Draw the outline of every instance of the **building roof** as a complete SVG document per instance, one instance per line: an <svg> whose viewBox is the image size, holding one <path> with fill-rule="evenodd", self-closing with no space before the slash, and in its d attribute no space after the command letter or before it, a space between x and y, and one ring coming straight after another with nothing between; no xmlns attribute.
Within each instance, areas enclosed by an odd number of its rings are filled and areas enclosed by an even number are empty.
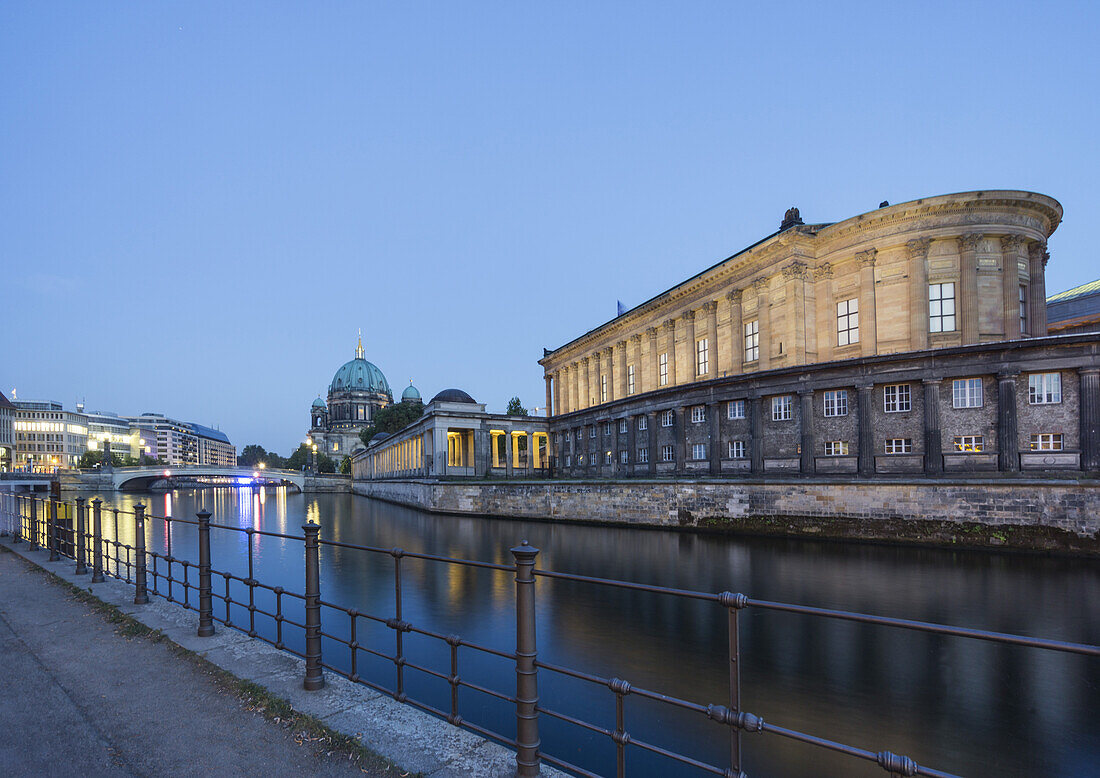
<svg viewBox="0 0 1100 778"><path fill-rule="evenodd" d="M230 442L227 436L222 432L218 430L194 423L189 423L189 426L193 429L195 433L203 437L216 440L229 444Z"/></svg>
<svg viewBox="0 0 1100 778"><path fill-rule="evenodd" d="M1053 295L1046 298L1046 303L1049 304L1057 302L1062 302L1077 298L1094 294L1100 293L1100 278L1067 290Z"/></svg>
<svg viewBox="0 0 1100 778"><path fill-rule="evenodd" d="M441 391L431 399L431 403L439 402L462 403L476 404L476 400L464 391L456 388L450 388Z"/></svg>
<svg viewBox="0 0 1100 778"><path fill-rule="evenodd" d="M14 409L15 406L6 398L2 392L0 392L0 407L6 408L10 408Z"/></svg>

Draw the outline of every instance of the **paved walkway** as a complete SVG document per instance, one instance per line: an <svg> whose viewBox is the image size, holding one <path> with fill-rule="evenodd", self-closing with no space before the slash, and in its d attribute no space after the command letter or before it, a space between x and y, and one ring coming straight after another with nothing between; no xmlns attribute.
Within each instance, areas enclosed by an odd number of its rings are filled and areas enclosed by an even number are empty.
<svg viewBox="0 0 1100 778"><path fill-rule="evenodd" d="M362 771L341 754L315 756L309 745L297 745L293 732L246 709L239 697L220 688L196 663L176 655L169 645L142 638L123 638L107 620L20 556L0 548L0 760L5 776L209 776L213 775L266 776L363 776ZM370 775L400 775L399 771L374 770Z"/></svg>

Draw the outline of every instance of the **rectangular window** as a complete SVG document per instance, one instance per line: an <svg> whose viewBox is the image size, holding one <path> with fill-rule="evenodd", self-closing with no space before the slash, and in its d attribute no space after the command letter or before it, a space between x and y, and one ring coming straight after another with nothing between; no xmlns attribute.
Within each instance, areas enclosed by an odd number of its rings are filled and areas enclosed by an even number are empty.
<svg viewBox="0 0 1100 778"><path fill-rule="evenodd" d="M911 390L909 384L899 384L897 385L888 385L884 386L884 411L888 413L909 412L911 409Z"/></svg>
<svg viewBox="0 0 1100 778"><path fill-rule="evenodd" d="M848 413L848 399L846 390L831 390L824 392L824 416L829 417L846 416Z"/></svg>
<svg viewBox="0 0 1100 778"><path fill-rule="evenodd" d="M1063 433L1041 433L1030 435L1030 449L1034 451L1059 451L1063 450Z"/></svg>
<svg viewBox="0 0 1100 778"><path fill-rule="evenodd" d="M666 386L668 383L668 353L661 353L658 358L659 380L659 386Z"/></svg>
<svg viewBox="0 0 1100 778"><path fill-rule="evenodd" d="M953 384L953 408L980 408L983 404L982 382L981 378L968 378L966 379L954 379Z"/></svg>
<svg viewBox="0 0 1100 778"><path fill-rule="evenodd" d="M639 448L638 451L637 462L643 464L648 462L648 458L649 452L648 448Z"/></svg>
<svg viewBox="0 0 1100 778"><path fill-rule="evenodd" d="M610 435L612 431L612 423L609 421L604 422L604 429L603 431L604 435Z"/></svg>
<svg viewBox="0 0 1100 778"><path fill-rule="evenodd" d="M745 400L735 400L727 403L727 417L730 419L745 419Z"/></svg>
<svg viewBox="0 0 1100 778"><path fill-rule="evenodd" d="M979 435L970 435L968 436L955 436L953 439L953 447L956 452L963 452L967 453L980 452L984 450L984 437Z"/></svg>
<svg viewBox="0 0 1100 778"><path fill-rule="evenodd" d="M1027 302L1028 290L1026 285L1019 285L1019 313L1020 331L1021 335L1027 335L1028 331Z"/></svg>
<svg viewBox="0 0 1100 778"><path fill-rule="evenodd" d="M635 392L635 368L633 364L627 366L627 394L632 396Z"/></svg>
<svg viewBox="0 0 1100 778"><path fill-rule="evenodd" d="M793 404L791 395L786 395L782 396L777 396L772 398L772 417L773 421L780 421L791 420L793 416Z"/></svg>
<svg viewBox="0 0 1100 778"><path fill-rule="evenodd" d="M580 428L578 428L576 433L576 437L579 442L582 438L583 430Z"/></svg>
<svg viewBox="0 0 1100 778"><path fill-rule="evenodd" d="M729 458L736 459L741 459L745 458L745 449L746 451L745 441L739 440L735 441L729 441L728 448Z"/></svg>
<svg viewBox="0 0 1100 778"><path fill-rule="evenodd" d="M624 434L628 432L628 423L627 419L621 419L619 422L619 433Z"/></svg>
<svg viewBox="0 0 1100 778"><path fill-rule="evenodd" d="M661 423L662 427L669 427L673 426L674 422L674 412L671 410L666 411L662 412L661 417Z"/></svg>
<svg viewBox="0 0 1100 778"><path fill-rule="evenodd" d="M1061 402L1061 388L1060 373L1041 373L1029 375L1029 404L1057 404Z"/></svg>
<svg viewBox="0 0 1100 778"><path fill-rule="evenodd" d="M643 415L639 417L638 424L638 431L646 431L648 428L648 421L647 416Z"/></svg>
<svg viewBox="0 0 1100 778"><path fill-rule="evenodd" d="M826 456L847 456L849 450L847 441L826 441L824 445Z"/></svg>
<svg viewBox="0 0 1100 778"><path fill-rule="evenodd" d="M661 449L661 460L664 462L670 462L674 461L674 449L672 445L664 445Z"/></svg>
<svg viewBox="0 0 1100 778"><path fill-rule="evenodd" d="M612 451L605 451L605 464L609 465L613 463L612 455Z"/></svg>
<svg viewBox="0 0 1100 778"><path fill-rule="evenodd" d="M619 455L621 464L628 464L628 451L622 450Z"/></svg>
<svg viewBox="0 0 1100 778"><path fill-rule="evenodd" d="M706 459L706 448L705 444L694 444L692 450L693 459L697 461Z"/></svg>
<svg viewBox="0 0 1100 778"><path fill-rule="evenodd" d="M608 393L607 388L607 375L600 375L601 385L600 389L601 395L601 403L607 402Z"/></svg>
<svg viewBox="0 0 1100 778"><path fill-rule="evenodd" d="M692 423L700 423L705 422L706 419L705 406L693 406L691 410L692 412Z"/></svg>
<svg viewBox="0 0 1100 778"><path fill-rule="evenodd" d="M929 329L930 333L951 332L956 329L955 318L955 286L953 282L929 284Z"/></svg>
<svg viewBox="0 0 1100 778"><path fill-rule="evenodd" d="M757 320L744 323L744 361L749 362L758 360L759 356L759 322Z"/></svg>
<svg viewBox="0 0 1100 778"><path fill-rule="evenodd" d="M569 468L572 464L572 458L570 454L566 454L565 459L565 466Z"/></svg>
<svg viewBox="0 0 1100 778"><path fill-rule="evenodd" d="M597 428L595 424L590 426L590 431L589 438L597 438Z"/></svg>
<svg viewBox="0 0 1100 778"><path fill-rule="evenodd" d="M704 338L697 341L696 346L696 376L702 376L708 374L709 362L709 352L708 339Z"/></svg>
<svg viewBox="0 0 1100 778"><path fill-rule="evenodd" d="M858 299L853 299L837 302L837 346L845 346L859 342L858 316Z"/></svg>
<svg viewBox="0 0 1100 778"><path fill-rule="evenodd" d="M907 454L912 453L912 439L887 439L885 442L885 454Z"/></svg>

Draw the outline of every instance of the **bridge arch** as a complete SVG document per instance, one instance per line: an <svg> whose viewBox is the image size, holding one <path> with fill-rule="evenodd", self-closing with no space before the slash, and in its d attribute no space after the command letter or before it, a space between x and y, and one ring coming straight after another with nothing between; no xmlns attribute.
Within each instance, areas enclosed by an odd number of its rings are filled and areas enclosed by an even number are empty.
<svg viewBox="0 0 1100 778"><path fill-rule="evenodd" d="M176 477L181 478L221 477L240 479L253 479L262 483L279 483L295 486L300 493L304 489L305 475L299 471L275 469L255 470L251 468L238 467L186 465L187 466L144 466L113 469L111 477L114 488L120 491L148 488L155 482Z"/></svg>

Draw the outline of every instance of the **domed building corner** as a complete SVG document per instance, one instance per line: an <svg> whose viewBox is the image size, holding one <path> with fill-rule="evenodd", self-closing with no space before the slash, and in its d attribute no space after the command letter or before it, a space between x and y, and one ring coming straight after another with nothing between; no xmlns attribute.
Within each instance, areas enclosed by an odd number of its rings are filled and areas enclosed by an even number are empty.
<svg viewBox="0 0 1100 778"><path fill-rule="evenodd" d="M339 462L342 458L361 446L359 432L371 424L377 412L393 403L393 396L386 377L378 367L366 359L360 331L353 359L346 362L335 372L327 391L327 402L319 396L313 402L310 409L311 422L309 436L317 446L317 451Z"/></svg>

